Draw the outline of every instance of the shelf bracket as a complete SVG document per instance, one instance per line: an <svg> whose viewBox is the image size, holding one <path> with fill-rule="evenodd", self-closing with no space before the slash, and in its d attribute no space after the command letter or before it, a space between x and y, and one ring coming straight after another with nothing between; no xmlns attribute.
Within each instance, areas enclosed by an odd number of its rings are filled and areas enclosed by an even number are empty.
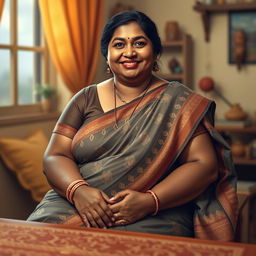
<svg viewBox="0 0 256 256"><path fill-rule="evenodd" d="M205 41L208 42L210 41L210 17L209 12L205 11L202 11L201 14L202 21L203 23L203 27L204 31Z"/></svg>

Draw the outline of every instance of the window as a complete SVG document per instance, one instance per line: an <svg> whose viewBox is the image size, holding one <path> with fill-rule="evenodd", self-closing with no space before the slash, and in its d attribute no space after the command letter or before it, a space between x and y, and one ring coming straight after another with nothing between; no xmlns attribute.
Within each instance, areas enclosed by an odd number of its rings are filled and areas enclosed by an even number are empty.
<svg viewBox="0 0 256 256"><path fill-rule="evenodd" d="M17 114L17 110L23 110L22 113L32 112L38 109L40 99L38 95L36 95L36 85L49 82L48 52L45 46L42 34L41 23L39 9L37 0L5 0L2 18L0 24L0 109L1 116L5 114L5 109L13 110Z"/></svg>

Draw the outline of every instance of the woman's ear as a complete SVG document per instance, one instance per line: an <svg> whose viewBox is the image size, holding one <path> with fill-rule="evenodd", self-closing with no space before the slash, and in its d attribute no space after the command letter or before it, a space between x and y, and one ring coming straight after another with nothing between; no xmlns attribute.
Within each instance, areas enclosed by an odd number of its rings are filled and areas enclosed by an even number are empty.
<svg viewBox="0 0 256 256"><path fill-rule="evenodd" d="M153 65L153 71L155 72L159 71L159 66L157 61L155 61Z"/></svg>

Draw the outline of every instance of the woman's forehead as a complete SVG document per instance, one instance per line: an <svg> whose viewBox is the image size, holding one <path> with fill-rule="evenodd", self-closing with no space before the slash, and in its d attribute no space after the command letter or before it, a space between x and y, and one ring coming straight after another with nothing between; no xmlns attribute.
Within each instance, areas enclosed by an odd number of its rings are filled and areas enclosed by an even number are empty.
<svg viewBox="0 0 256 256"><path fill-rule="evenodd" d="M116 37L128 38L132 38L140 36L143 36L147 38L146 34L144 32L140 26L137 22L130 22L130 23L122 25L116 28L116 30L114 32L111 40L115 38Z"/></svg>

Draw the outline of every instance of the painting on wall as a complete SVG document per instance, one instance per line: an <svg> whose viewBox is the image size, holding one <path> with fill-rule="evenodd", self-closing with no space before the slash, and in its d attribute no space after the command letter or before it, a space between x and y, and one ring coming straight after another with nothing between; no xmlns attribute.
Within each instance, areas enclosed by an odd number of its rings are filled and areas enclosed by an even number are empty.
<svg viewBox="0 0 256 256"><path fill-rule="evenodd" d="M237 11L235 12L230 12L229 17L229 63L234 64L236 63L239 67L240 64L247 63L256 63L256 11L241 12L243 11Z"/></svg>

